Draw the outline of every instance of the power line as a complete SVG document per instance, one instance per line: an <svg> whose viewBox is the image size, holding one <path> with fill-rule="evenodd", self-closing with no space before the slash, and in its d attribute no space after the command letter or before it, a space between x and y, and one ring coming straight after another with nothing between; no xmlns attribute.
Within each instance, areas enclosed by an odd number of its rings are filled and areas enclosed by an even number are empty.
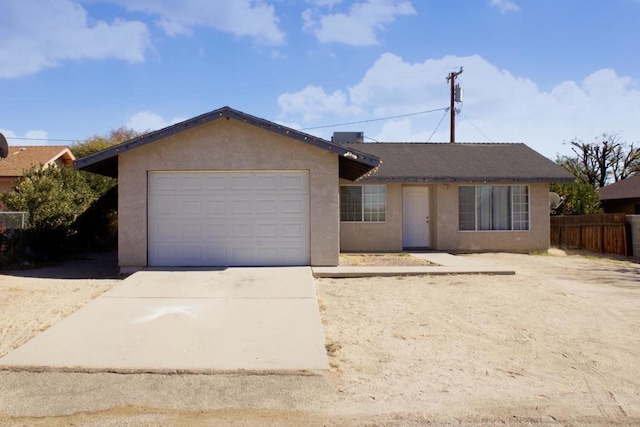
<svg viewBox="0 0 640 427"><path fill-rule="evenodd" d="M493 143L495 142L492 140L479 129L461 110L460 113L469 123L474 128L490 142Z"/></svg>
<svg viewBox="0 0 640 427"><path fill-rule="evenodd" d="M8 139L17 140L38 141L45 141L66 142L77 142L82 140L80 139L65 139L43 138L38 138L16 137L7 137L9 136L5 137Z"/></svg>
<svg viewBox="0 0 640 427"><path fill-rule="evenodd" d="M326 128L342 126L358 124L381 121L418 115L423 114L444 110L448 110L448 107L441 108L430 110L411 113L401 115L391 116L380 118L372 119L350 122L335 124L312 127L298 129L303 131L310 130L321 129Z"/></svg>
<svg viewBox="0 0 640 427"><path fill-rule="evenodd" d="M449 106L440 108L410 113L400 115L390 116L380 118L357 121L335 124L312 127L298 129L301 130L312 130L319 129L342 126L366 123L407 117L441 111L445 111L445 115L449 110ZM38 141L68 142L75 142L82 141L82 139L65 139L43 138L12 137L11 137L7 137L7 139L17 140ZM443 119L441 119L438 125L439 126Z"/></svg>
<svg viewBox="0 0 640 427"><path fill-rule="evenodd" d="M449 108L446 108L444 113L441 119L428 139L427 142L430 142L431 140L431 139L438 129L440 125L443 121L447 114L449 110Z"/></svg>

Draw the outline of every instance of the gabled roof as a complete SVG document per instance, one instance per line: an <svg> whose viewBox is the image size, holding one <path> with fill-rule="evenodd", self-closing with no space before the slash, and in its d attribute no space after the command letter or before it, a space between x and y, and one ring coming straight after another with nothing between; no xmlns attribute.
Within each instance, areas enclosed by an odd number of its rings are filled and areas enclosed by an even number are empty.
<svg viewBox="0 0 640 427"><path fill-rule="evenodd" d="M376 173L362 179L362 181L381 182L573 182L575 179L569 172L522 143L493 143L489 144L479 143L347 143L341 145L354 148L382 159L382 164Z"/></svg>
<svg viewBox="0 0 640 427"><path fill-rule="evenodd" d="M9 147L9 152L8 157L0 160L0 177L19 177L23 175L25 171L34 166L47 165L58 161L66 165L71 165L75 158L67 146L9 146Z"/></svg>
<svg viewBox="0 0 640 427"><path fill-rule="evenodd" d="M634 175L625 179L598 189L598 193L601 200L625 199L640 198L640 175Z"/></svg>
<svg viewBox="0 0 640 427"><path fill-rule="evenodd" d="M349 149L325 140L245 113L226 106L221 108L154 132L149 133L93 154L79 159L73 163L76 168L109 176L117 177L118 164L117 159L118 155L207 123L220 119L234 119L284 136L311 145L321 148L334 153L339 156L339 176L346 179L354 180L369 172L379 166L381 160L373 156L361 153L354 149Z"/></svg>

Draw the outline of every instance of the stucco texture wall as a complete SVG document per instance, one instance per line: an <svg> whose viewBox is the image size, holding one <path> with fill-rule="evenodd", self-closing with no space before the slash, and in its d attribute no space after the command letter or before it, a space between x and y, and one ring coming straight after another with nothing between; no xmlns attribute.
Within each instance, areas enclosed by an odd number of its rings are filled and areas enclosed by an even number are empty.
<svg viewBox="0 0 640 427"><path fill-rule="evenodd" d="M432 248L447 251L497 251L526 252L534 250L546 250L550 246L549 184L544 183L529 184L530 230L526 231L458 231L458 185L476 185L460 183L461 184L437 184L436 199L437 206L436 223L432 225L434 232L432 236ZM520 182L513 185L524 185Z"/></svg>
<svg viewBox="0 0 640 427"><path fill-rule="evenodd" d="M339 224L338 159L336 155L300 141L232 119L220 119L119 155L119 266L125 271L147 266L147 189L147 175L149 171L303 170L309 170L310 202L310 264L317 266L337 265L339 256Z"/></svg>
<svg viewBox="0 0 640 427"><path fill-rule="evenodd" d="M628 215L626 216L631 232L631 243L632 255L635 257L640 257L640 215Z"/></svg>
<svg viewBox="0 0 640 427"><path fill-rule="evenodd" d="M402 250L402 184L370 184L373 185L384 185L386 188L386 221L374 223L360 222L340 222L340 250L343 252L393 252ZM340 180L340 185L362 185L345 180Z"/></svg>

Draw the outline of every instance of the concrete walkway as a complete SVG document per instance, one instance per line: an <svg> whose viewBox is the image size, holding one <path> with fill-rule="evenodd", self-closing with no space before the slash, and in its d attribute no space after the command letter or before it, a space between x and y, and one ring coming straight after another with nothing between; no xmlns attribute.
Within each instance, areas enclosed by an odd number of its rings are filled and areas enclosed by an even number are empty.
<svg viewBox="0 0 640 427"><path fill-rule="evenodd" d="M374 266L364 267L313 267L313 276L319 278L343 278L388 276L433 275L474 274L514 275L515 271L513 269L496 266L483 261L466 257L456 256L446 253L411 253L410 255L427 260L438 266L382 266L378 267Z"/></svg>
<svg viewBox="0 0 640 427"><path fill-rule="evenodd" d="M239 370L258 371L309 371L329 368L312 275L310 267L289 267L285 268L231 268L215 271L200 271L192 269L181 271L142 271L134 274L115 287L1 359L0 367L89 371L140 372L202 372Z"/></svg>

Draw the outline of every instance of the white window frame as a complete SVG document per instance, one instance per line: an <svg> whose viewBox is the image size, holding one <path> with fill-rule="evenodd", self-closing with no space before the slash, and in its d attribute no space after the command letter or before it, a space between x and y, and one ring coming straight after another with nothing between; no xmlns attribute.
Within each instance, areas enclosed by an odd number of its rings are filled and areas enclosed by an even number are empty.
<svg viewBox="0 0 640 427"><path fill-rule="evenodd" d="M458 188L458 232L527 232L531 230L531 205L530 200L531 196L530 187L527 185L460 185ZM502 187L506 187L510 189L509 194L509 202L510 214L508 217L510 221L509 228L501 229L487 229L479 228L478 210L479 188L487 188ZM461 217L465 213L461 204L460 193L462 188L474 188L473 204L469 203L466 210L466 216L473 212L473 218L474 228L463 229ZM516 189L522 189L526 189L526 193L517 193ZM468 209L472 204L472 210ZM491 194L493 197L493 189Z"/></svg>
<svg viewBox="0 0 640 427"><path fill-rule="evenodd" d="M340 221L343 223L385 223L387 214L386 203L386 185L340 185ZM342 193L341 189L344 187L355 188L360 188L361 194L361 211L359 215L359 219L349 220L343 220L343 210ZM367 207L373 204L375 204L378 209L382 206L382 213L378 210L368 215L375 215L377 218L384 217L382 220L378 219L375 220L371 219L367 220ZM380 199L380 193L376 194L367 194L365 189L374 189L374 188L382 190L382 202ZM374 198L376 200L370 200L370 198Z"/></svg>

